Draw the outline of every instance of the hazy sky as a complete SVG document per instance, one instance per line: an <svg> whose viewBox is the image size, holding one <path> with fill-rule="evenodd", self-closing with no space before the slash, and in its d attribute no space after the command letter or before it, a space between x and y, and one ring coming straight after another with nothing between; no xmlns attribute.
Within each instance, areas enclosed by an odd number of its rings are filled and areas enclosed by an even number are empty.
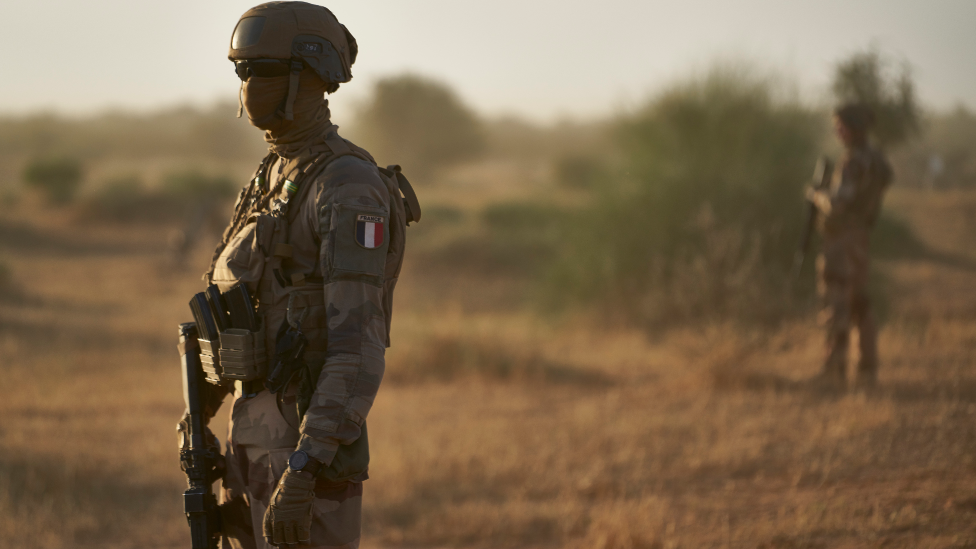
<svg viewBox="0 0 976 549"><path fill-rule="evenodd" d="M326 4L357 38L361 48L353 79L333 99L334 112L366 93L375 77L410 70L450 82L472 106L491 114L516 113L544 120L562 116L596 116L629 106L677 78L702 70L716 59L752 60L796 80L808 98L823 97L833 62L871 44L913 65L922 99L929 105L946 108L960 102L976 108L976 0L676 0L670 1L604 0L595 3L576 0L332 0ZM0 44L3 52L0 112L17 113L46 109L83 114L112 107L145 109L187 102L202 103L236 96L239 83L225 54L236 20L255 0L33 0L29 2L4 1L0 7Z"/></svg>

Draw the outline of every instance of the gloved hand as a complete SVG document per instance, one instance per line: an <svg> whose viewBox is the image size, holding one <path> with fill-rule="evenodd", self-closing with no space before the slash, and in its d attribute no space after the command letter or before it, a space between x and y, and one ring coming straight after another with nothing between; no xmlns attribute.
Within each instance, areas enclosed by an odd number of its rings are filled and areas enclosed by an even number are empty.
<svg viewBox="0 0 976 549"><path fill-rule="evenodd" d="M314 497L315 477L308 472L294 471L287 469L283 475L271 497L271 503L264 515L263 534L268 544L292 547L297 544L309 544L312 518L312 508Z"/></svg>
<svg viewBox="0 0 976 549"><path fill-rule="evenodd" d="M808 186L805 190L805 198L816 206L816 208L826 215L829 215L832 207L829 194L827 191Z"/></svg>

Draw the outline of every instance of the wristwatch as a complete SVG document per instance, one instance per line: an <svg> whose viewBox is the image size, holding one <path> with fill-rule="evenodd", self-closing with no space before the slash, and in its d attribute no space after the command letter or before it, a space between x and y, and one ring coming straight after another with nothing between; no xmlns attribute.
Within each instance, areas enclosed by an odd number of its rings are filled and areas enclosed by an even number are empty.
<svg viewBox="0 0 976 549"><path fill-rule="evenodd" d="M309 473L314 477L322 467L322 464L316 459L310 456L304 450L298 450L291 454L288 460L288 466L291 471L296 472L305 472Z"/></svg>

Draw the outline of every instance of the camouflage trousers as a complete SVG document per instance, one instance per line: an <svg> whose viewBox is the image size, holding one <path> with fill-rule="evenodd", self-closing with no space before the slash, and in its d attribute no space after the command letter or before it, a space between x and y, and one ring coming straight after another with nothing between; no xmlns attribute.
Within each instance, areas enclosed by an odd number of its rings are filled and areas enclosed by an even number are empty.
<svg viewBox="0 0 976 549"><path fill-rule="evenodd" d="M238 387L232 413L226 454L227 470L221 492L221 511L223 522L223 535L221 547L239 549L270 549L263 536L262 527L264 514L270 503L270 498L287 465L287 461L299 441L298 422L293 386L280 401L276 395L263 391L249 399L242 399ZM359 547L361 527L361 509L363 488L361 482L328 483L320 480L316 486L311 531L311 548L354 549Z"/></svg>
<svg viewBox="0 0 976 549"><path fill-rule="evenodd" d="M868 293L868 280L869 268L868 245L869 233L865 231L852 231L842 235L835 235L825 238L822 255L818 259L818 288L823 304L820 320L826 331L824 374L840 377L846 376L851 328L858 329L860 357L858 364L858 376L876 378L878 365L877 328Z"/></svg>

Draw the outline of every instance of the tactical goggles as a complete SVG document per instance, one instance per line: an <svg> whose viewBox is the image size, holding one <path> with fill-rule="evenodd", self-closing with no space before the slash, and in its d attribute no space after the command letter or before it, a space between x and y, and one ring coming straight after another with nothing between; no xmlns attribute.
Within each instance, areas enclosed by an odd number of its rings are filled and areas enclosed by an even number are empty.
<svg viewBox="0 0 976 549"><path fill-rule="evenodd" d="M246 81L252 76L261 78L283 76L288 75L292 69L292 64L291 60L272 59L254 59L250 60L244 60L234 61L236 72L241 81Z"/></svg>

